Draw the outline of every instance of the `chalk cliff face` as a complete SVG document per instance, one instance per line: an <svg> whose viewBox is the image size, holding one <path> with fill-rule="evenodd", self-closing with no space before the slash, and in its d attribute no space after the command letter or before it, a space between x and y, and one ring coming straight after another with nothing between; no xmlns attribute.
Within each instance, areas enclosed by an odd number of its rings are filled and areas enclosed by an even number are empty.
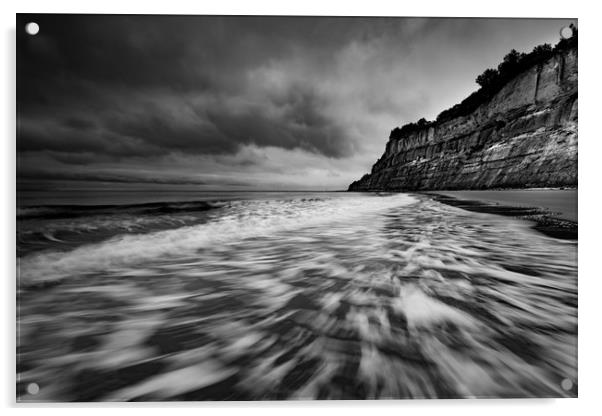
<svg viewBox="0 0 602 416"><path fill-rule="evenodd" d="M565 186L577 186L577 49L573 48L557 54L540 65L536 65L512 79L493 97L470 114L424 128L399 139L390 139L382 156L373 166L371 172L349 186L349 191L472 189Z"/></svg>

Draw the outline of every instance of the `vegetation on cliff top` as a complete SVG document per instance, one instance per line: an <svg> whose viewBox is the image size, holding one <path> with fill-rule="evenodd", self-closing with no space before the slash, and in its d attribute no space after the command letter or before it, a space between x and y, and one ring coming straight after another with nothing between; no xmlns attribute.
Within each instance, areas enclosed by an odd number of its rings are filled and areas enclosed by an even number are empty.
<svg viewBox="0 0 602 416"><path fill-rule="evenodd" d="M406 136L414 132L454 118L468 115L493 97L508 82L521 73L534 66L542 63L558 53L577 46L578 38L578 32L576 26L570 25L573 31L572 38L562 39L553 47L549 44L538 45L529 53L520 53L513 49L506 55L496 69L491 68L487 69L474 80L481 87L458 104L440 113L435 121L428 121L422 117L418 122L405 124L401 127L397 127L391 131L389 139L398 139Z"/></svg>

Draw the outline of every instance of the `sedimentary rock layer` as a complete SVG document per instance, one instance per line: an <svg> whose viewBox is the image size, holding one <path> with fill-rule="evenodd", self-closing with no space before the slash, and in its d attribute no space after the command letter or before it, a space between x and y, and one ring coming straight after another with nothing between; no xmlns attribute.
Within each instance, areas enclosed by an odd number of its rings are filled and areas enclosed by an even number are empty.
<svg viewBox="0 0 602 416"><path fill-rule="evenodd" d="M478 189L517 187L577 186L577 48L558 53L543 63L532 67L511 80L491 99L466 116L435 124L398 139L390 139L382 156L373 166L371 172L349 186L349 191L398 190Z"/></svg>

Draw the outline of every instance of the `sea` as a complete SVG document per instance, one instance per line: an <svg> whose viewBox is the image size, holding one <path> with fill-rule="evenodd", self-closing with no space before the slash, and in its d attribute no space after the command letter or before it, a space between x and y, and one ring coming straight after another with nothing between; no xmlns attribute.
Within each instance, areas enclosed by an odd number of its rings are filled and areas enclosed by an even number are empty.
<svg viewBox="0 0 602 416"><path fill-rule="evenodd" d="M467 211L435 201L430 195L402 193L294 192L113 192L18 194L17 221L17 395L19 401L152 401L560 397L577 397L577 241L554 239L534 230L531 223L519 219Z"/></svg>

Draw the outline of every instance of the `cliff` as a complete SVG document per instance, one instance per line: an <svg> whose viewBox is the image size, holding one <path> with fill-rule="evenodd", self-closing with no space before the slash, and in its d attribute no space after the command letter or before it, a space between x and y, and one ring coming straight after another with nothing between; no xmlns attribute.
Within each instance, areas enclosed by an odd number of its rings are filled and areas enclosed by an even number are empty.
<svg viewBox="0 0 602 416"><path fill-rule="evenodd" d="M577 186L577 47L558 52L548 59L520 73L506 84L490 99L468 115L434 123L388 141L384 154L373 166L371 172L349 186L349 191L472 189Z"/></svg>

